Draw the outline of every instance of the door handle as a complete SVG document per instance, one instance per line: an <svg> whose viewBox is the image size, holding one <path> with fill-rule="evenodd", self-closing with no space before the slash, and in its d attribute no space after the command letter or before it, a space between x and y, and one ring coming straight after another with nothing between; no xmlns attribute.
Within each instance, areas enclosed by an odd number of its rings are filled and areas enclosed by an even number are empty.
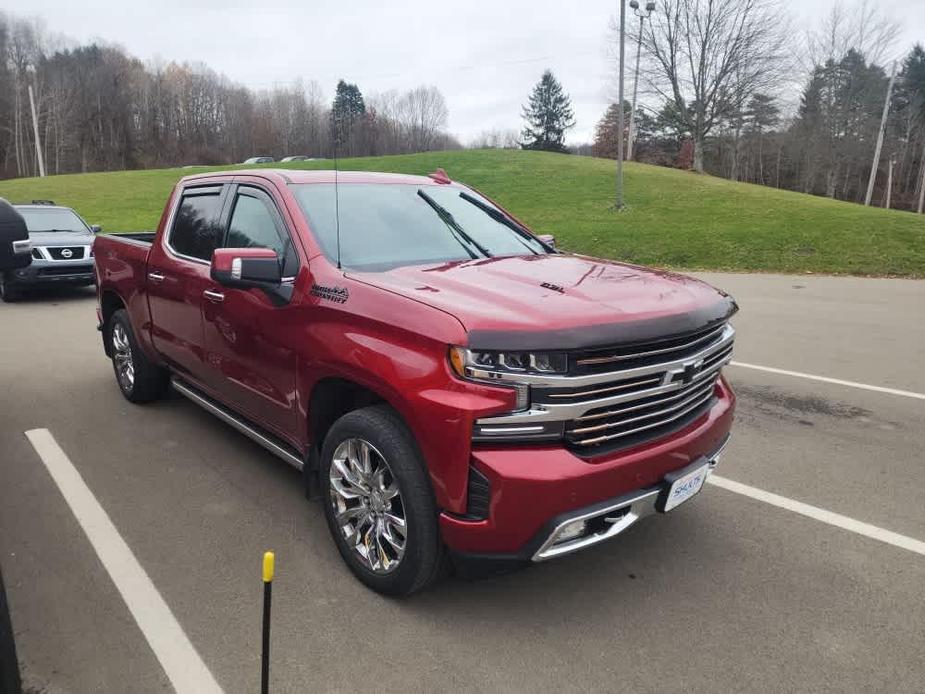
<svg viewBox="0 0 925 694"><path fill-rule="evenodd" d="M156 271L149 271L147 276L149 281L155 283L159 283L165 280L165 276L163 273Z"/></svg>
<svg viewBox="0 0 925 694"><path fill-rule="evenodd" d="M215 303L220 303L224 301L225 297L223 293L210 290L204 290L203 293L203 297Z"/></svg>

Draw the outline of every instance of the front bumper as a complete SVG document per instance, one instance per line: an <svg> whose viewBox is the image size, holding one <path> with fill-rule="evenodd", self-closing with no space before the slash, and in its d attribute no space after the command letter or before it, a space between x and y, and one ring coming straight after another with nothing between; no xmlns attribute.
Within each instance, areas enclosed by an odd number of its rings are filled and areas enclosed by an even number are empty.
<svg viewBox="0 0 925 694"><path fill-rule="evenodd" d="M528 548L528 553L535 542L542 541L529 558L533 561L541 561L557 557L595 545L619 535L642 518L660 511L660 499L670 487L670 482L664 481L657 485L585 508L558 516L547 523ZM715 468L729 440L728 435L719 448L712 453L692 463L689 467L708 466L708 475ZM560 532L577 522L583 522L590 528L585 534L572 540L558 541Z"/></svg>
<svg viewBox="0 0 925 694"><path fill-rule="evenodd" d="M580 458L562 446L496 447L472 451L472 464L487 480L491 490L488 517L483 520L474 520L446 513L441 514L440 521L444 542L457 557L503 559L521 563L546 559L610 539L653 512L658 494L665 486L664 477L699 460L715 461L727 440L733 417L735 397L723 378L716 382L714 403L710 409L682 429L658 440L594 459ZM606 516L613 520L604 531L566 549L544 547L560 525L589 514L594 518Z"/></svg>
<svg viewBox="0 0 925 694"><path fill-rule="evenodd" d="M12 284L19 285L78 284L83 285L88 285L95 282L93 259L84 261L71 263L33 261L31 265L8 273L9 280Z"/></svg>

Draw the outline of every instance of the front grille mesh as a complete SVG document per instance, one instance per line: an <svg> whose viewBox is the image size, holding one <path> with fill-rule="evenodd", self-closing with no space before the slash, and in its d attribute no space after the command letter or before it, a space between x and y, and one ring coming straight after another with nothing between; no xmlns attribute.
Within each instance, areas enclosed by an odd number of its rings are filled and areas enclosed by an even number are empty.
<svg viewBox="0 0 925 694"><path fill-rule="evenodd" d="M72 246L70 247L47 247L46 250L50 255L53 260L79 260L84 259L85 247L83 246Z"/></svg>

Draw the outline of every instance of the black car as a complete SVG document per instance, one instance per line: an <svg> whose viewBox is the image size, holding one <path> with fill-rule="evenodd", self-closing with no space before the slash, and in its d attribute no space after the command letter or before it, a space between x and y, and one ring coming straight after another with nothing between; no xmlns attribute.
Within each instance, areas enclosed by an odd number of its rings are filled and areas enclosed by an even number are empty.
<svg viewBox="0 0 925 694"><path fill-rule="evenodd" d="M31 245L25 220L19 212L5 200L0 197L0 273L28 266L31 260Z"/></svg>

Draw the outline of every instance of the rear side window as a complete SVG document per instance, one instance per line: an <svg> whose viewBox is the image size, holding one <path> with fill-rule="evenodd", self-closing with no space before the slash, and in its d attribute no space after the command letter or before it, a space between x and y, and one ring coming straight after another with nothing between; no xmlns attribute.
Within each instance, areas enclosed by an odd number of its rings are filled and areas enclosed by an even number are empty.
<svg viewBox="0 0 925 694"><path fill-rule="evenodd" d="M188 191L184 194L177 212L169 240L170 245L177 253L194 258L209 261L214 250L218 247L221 236L219 221L221 209L221 188L211 188L206 191Z"/></svg>

